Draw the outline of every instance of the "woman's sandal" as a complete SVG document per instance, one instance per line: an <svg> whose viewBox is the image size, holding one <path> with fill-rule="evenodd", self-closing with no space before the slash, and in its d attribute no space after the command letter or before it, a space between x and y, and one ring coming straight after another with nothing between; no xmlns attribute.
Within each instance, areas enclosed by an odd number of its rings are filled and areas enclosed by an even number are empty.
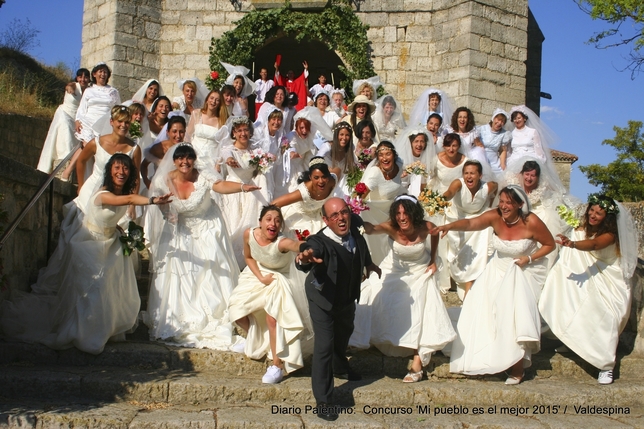
<svg viewBox="0 0 644 429"><path fill-rule="evenodd" d="M525 373L524 371L520 377L515 377L511 375L508 375L508 377L505 382L506 385L517 385L521 383L525 377Z"/></svg>
<svg viewBox="0 0 644 429"><path fill-rule="evenodd" d="M405 377L403 378L403 382L406 383L412 383L421 381L423 377L423 370L421 369L420 371L416 372L409 371Z"/></svg>

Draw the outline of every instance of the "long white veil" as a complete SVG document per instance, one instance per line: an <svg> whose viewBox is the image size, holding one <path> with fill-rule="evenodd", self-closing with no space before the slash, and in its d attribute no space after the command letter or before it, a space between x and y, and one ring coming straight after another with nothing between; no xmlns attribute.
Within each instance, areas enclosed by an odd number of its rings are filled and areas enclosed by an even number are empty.
<svg viewBox="0 0 644 429"><path fill-rule="evenodd" d="M441 99L438 109L436 113L440 114L443 120L440 130L442 130L449 125L454 109L454 104L450 97L443 91L436 88L428 88L419 96L412 109L409 116L409 125L415 125L426 126L427 121L430 113L428 107L429 95L434 94L438 94Z"/></svg>
<svg viewBox="0 0 644 429"><path fill-rule="evenodd" d="M249 69L243 66L237 65L233 65L226 63L222 61L221 64L227 71L229 74L225 82L226 84L231 85L233 84L234 80L237 76L241 76L244 80L244 86L240 95L245 98L254 93L256 89L256 84L251 80L247 76L250 71Z"/></svg>

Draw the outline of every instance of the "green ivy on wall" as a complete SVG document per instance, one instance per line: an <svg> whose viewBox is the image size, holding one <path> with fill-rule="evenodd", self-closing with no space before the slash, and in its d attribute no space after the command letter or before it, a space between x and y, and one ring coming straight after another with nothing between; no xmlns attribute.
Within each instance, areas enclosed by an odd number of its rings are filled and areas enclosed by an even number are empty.
<svg viewBox="0 0 644 429"><path fill-rule="evenodd" d="M360 21L346 1L340 0L331 0L330 4L320 12L304 12L292 10L287 3L284 8L251 11L239 21L234 23L238 26L233 30L227 32L219 39L213 38L210 47L210 69L219 73L215 80L208 76L206 83L211 89L223 86L227 73L219 61L251 68L254 53L264 45L267 40L281 36L294 37L297 41L318 40L339 54L346 65L338 67L346 76L340 85L351 94L352 80L367 78L376 75L370 59L370 49L367 33L368 27Z"/></svg>

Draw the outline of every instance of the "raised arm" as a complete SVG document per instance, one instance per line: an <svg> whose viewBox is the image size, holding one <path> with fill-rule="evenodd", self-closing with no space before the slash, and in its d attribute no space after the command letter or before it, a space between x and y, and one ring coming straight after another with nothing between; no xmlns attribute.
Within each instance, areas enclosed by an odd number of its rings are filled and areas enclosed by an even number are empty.
<svg viewBox="0 0 644 429"><path fill-rule="evenodd" d="M460 191L462 187L462 183L460 179L455 179L444 193L443 196L446 200L451 200L454 196L458 192Z"/></svg>
<svg viewBox="0 0 644 429"><path fill-rule="evenodd" d="M162 196L154 197L149 198L138 194L116 195L110 192L104 192L97 195L95 202L97 204L102 204L115 206L134 205L140 205L138 206L149 205L166 204L171 202L172 193L169 193Z"/></svg>
<svg viewBox="0 0 644 429"><path fill-rule="evenodd" d="M493 210L489 210L481 215L468 219L463 219L441 226L435 227L430 230L430 234L434 235L441 233L440 237L443 238L449 230L462 231L479 231L491 226L493 226L493 220L499 215Z"/></svg>
<svg viewBox="0 0 644 429"><path fill-rule="evenodd" d="M230 194L242 192L249 192L261 189L262 188L254 185L245 184L236 182L226 181L221 180L213 184L212 189L216 192L223 194Z"/></svg>
<svg viewBox="0 0 644 429"><path fill-rule="evenodd" d="M557 235L556 243L575 249L582 251L594 251L603 249L615 243L615 235L607 232L593 238L583 240L573 241L561 234Z"/></svg>
<svg viewBox="0 0 644 429"><path fill-rule="evenodd" d="M276 205L281 208L297 202L302 201L302 196L299 190L296 190L289 193L281 196L272 201L271 204Z"/></svg>

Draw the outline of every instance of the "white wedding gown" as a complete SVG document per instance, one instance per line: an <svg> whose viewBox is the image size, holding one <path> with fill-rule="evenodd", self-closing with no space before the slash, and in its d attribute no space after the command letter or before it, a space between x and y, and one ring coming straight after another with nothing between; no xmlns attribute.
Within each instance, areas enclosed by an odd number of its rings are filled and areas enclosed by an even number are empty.
<svg viewBox="0 0 644 429"><path fill-rule="evenodd" d="M431 179L429 185L430 189L442 195L449 187L453 181L462 177L463 164L469 159L463 155L462 163L454 167L446 166L437 158L434 174L431 175ZM446 267L439 267L439 271L436 274L436 278L437 286L442 293L446 293L450 290L451 285L449 269ZM440 239L437 251L437 260L443 261L447 261L448 247L448 240ZM430 221L437 226L441 226L447 224L446 216L437 213L433 216L429 217Z"/></svg>
<svg viewBox="0 0 644 429"><path fill-rule="evenodd" d="M303 231L308 230L311 235L315 234L326 226L322 218L321 211L324 204L332 195L322 200L316 200L312 198L304 182L297 185L297 191L301 193L302 200L286 206L282 208L284 218L285 232L290 238L297 239L295 230Z"/></svg>
<svg viewBox="0 0 644 429"><path fill-rule="evenodd" d="M502 240L493 234L492 242L495 252L480 277L475 281L464 302L457 325L458 338L453 342L451 354L450 371L469 375L494 374L504 371L523 359L523 368L531 366L531 355L539 351L541 322L537 305L546 273L546 260L542 258L522 268L513 263L515 259L533 253L537 248L537 243L533 239Z"/></svg>
<svg viewBox="0 0 644 429"><path fill-rule="evenodd" d="M140 306L140 300L131 256L124 256L116 225L128 206L112 206L91 204L82 224L76 217L62 232L58 245L47 266L40 272L37 283L32 286L32 293L17 292L18 296L12 301L4 301L2 325L6 337L31 343L38 342L55 349L77 348L88 353L100 354L109 338L124 339L124 334L135 326Z"/></svg>
<svg viewBox="0 0 644 429"><path fill-rule="evenodd" d="M624 280L616 248L614 244L598 251L581 251L567 247L561 247L559 258L548 275L539 304L539 310L552 331L560 340L574 352L585 360L601 370L609 370L614 368L619 335L624 328L629 317L631 296L630 287ZM574 230L570 239L576 241L586 239L585 232Z"/></svg>
<svg viewBox="0 0 644 429"><path fill-rule="evenodd" d="M283 361L285 370L289 373L303 367L301 336L305 329L304 318L309 316L305 300L303 308L299 308L295 296L302 287L293 275L294 268L293 264L294 256L291 252L281 253L278 247L282 237L265 246L261 246L254 237L254 230L251 230L249 236L251 255L257 262L262 275L273 274L273 281L268 285L262 284L247 266L241 274L238 283L230 298L229 311L231 320L237 320L249 315L250 326L245 344L244 353L252 359L260 359L267 354L272 359L266 318L267 314L276 319L276 355ZM305 295L300 292L302 299Z"/></svg>
<svg viewBox="0 0 644 429"><path fill-rule="evenodd" d="M246 229L257 225L262 207L269 204L272 199L272 170L265 173L257 173L254 177L255 167L249 164L244 155L250 154L251 150L242 150L232 146L228 146L222 150L223 160L232 156L241 168L226 167L227 175L225 180L238 183L251 184L261 187L261 189L253 192L245 192L221 195L222 205L222 211L233 247L234 255L238 264L238 271L243 270L246 265L243 250L243 234Z"/></svg>
<svg viewBox="0 0 644 429"><path fill-rule="evenodd" d="M153 265L151 269L153 273L147 312L144 316L145 323L150 327L150 338L163 340L170 344L188 347L228 350L238 339L233 333L233 325L228 316L228 302L233 289L237 283L239 272L221 212L209 195L213 184L200 175L194 186L194 190L187 199L181 200L175 196L170 204L169 220L154 245ZM167 186L158 192L164 194L171 191Z"/></svg>
<svg viewBox="0 0 644 429"><path fill-rule="evenodd" d="M372 291L375 295L373 299L371 317L371 343L388 356L410 356L417 349L423 366L428 364L433 353L455 339L456 335L436 285L434 276L426 272L430 259L430 240L409 245L403 245L389 238L389 253L380 265L383 278L371 277Z"/></svg>
<svg viewBox="0 0 644 429"><path fill-rule="evenodd" d="M75 118L82 94L80 84L75 83L75 90L73 94L65 92L63 103L57 108L49 128L48 133L43 146L38 164L37 169L48 174L65 158L78 143L78 139L74 136L75 130Z"/></svg>
<svg viewBox="0 0 644 429"><path fill-rule="evenodd" d="M493 232L491 228L480 231L449 231L445 237L448 243L447 250L447 261L451 278L458 284L476 280L486 267L489 243ZM460 219L468 219L478 216L489 209L489 200L488 183L481 181L479 190L473 196L461 177L461 190L452 198L452 204L446 211L446 223L454 222ZM464 290L459 286L458 291L459 298L463 300Z"/></svg>

